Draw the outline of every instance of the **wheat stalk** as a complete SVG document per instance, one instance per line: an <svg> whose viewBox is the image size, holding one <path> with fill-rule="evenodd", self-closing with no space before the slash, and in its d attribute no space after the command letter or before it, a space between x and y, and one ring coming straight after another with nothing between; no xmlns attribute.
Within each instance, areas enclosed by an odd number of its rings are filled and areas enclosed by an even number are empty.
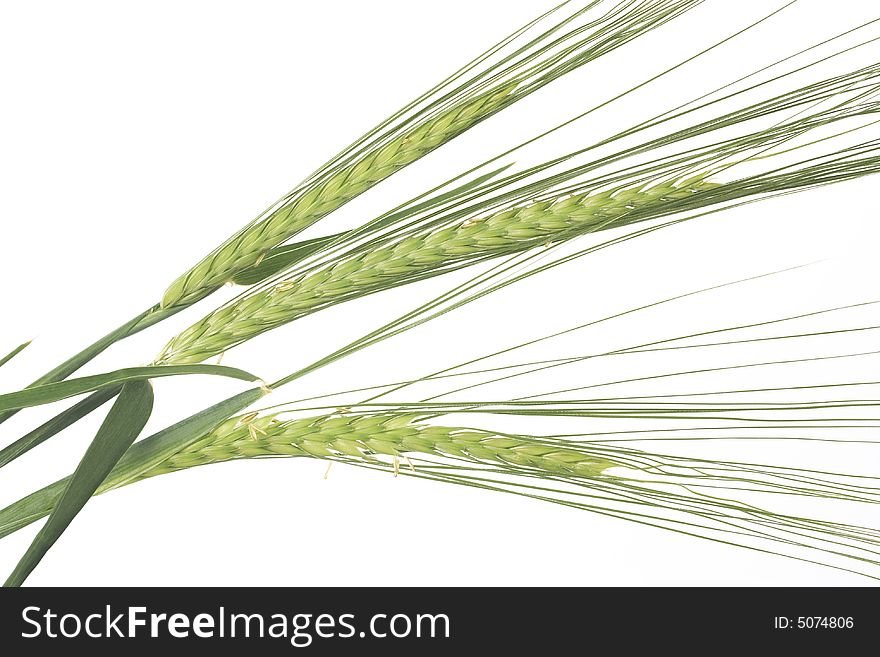
<svg viewBox="0 0 880 657"><path fill-rule="evenodd" d="M467 130L478 122L504 107L512 98L512 94L518 83L513 83L483 94L472 100L459 104L390 141L387 145L373 150L274 211L262 221L249 227L214 253L207 257L171 284L165 293L161 305L165 308L188 304L223 285L237 273L258 263L267 251L285 241L398 171Z"/></svg>
<svg viewBox="0 0 880 657"><path fill-rule="evenodd" d="M807 496L846 502L880 503L874 479L747 463L717 461L662 455L610 444L577 440L577 434L545 437L503 433L479 429L431 425L424 422L435 413L409 413L399 408L364 414L350 411L296 419L283 419L285 412L250 413L231 418L197 440L186 444L146 470L115 469L95 493L103 493L145 479L198 466L250 458L273 457L302 457L322 459L437 481L514 494L724 542L802 558L795 550L804 548L856 559L866 566L880 566L880 533L869 528L777 512L739 499L740 492ZM8 535L50 513L68 481L64 478L0 511L0 536ZM873 571L854 570L826 561L815 562L871 576Z"/></svg>
<svg viewBox="0 0 880 657"><path fill-rule="evenodd" d="M213 312L172 339L157 359L156 363L194 363L218 354L240 343L333 303L381 289L458 261L502 255L569 238L582 232L616 226L635 210L657 203L666 203L685 198L718 185L700 179L678 183L665 183L643 189L625 190L616 193L582 194L553 201L543 201L498 212L486 217L465 221L461 224L401 239L391 245L342 261L295 280L287 280L242 298Z"/></svg>

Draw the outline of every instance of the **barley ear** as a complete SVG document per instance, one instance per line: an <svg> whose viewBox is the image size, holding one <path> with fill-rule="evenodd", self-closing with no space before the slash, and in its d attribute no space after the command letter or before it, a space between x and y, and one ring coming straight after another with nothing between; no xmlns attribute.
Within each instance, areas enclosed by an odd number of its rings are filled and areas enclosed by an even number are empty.
<svg viewBox="0 0 880 657"><path fill-rule="evenodd" d="M605 471L618 466L616 462L583 450L564 448L524 436L508 437L486 431L419 424L412 415L322 416L283 421L276 413L257 417L250 414L227 421L202 438L188 445L141 475L146 478L195 466L225 461L264 456L294 456L350 460L373 464L398 464L408 454L418 453L491 465L510 465L544 472L586 477L601 477Z"/></svg>
<svg viewBox="0 0 880 657"><path fill-rule="evenodd" d="M437 113L387 142L379 145L348 165L321 179L313 186L296 195L261 220L239 233L172 283L165 292L161 304L165 308L191 304L210 294L242 271L257 264L266 253L396 172L439 147L513 101L513 92L519 83L508 83L499 87L458 103Z"/></svg>
<svg viewBox="0 0 880 657"><path fill-rule="evenodd" d="M689 180L679 184L666 183L616 193L582 194L515 207L484 217L407 238L295 279L259 290L213 312L172 339L157 359L156 363L197 363L267 331L333 304L413 280L450 264L509 254L545 244L562 241L587 232L622 226L650 215L635 212L668 204L714 188L717 184L700 180Z"/></svg>

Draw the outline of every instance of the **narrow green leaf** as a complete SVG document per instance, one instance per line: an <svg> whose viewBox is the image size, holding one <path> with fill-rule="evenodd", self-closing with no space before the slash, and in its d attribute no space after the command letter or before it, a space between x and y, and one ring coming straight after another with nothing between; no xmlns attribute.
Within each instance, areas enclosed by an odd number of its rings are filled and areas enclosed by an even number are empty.
<svg viewBox="0 0 880 657"><path fill-rule="evenodd" d="M34 387L64 380L115 343L124 339L156 324L184 309L184 306L170 309L162 309L155 305L122 325L31 383L28 387ZM0 412L0 424L15 414L17 410Z"/></svg>
<svg viewBox="0 0 880 657"><path fill-rule="evenodd" d="M131 382L169 376L196 374L208 374L228 377L251 382L259 381L259 377L239 369L217 365L198 364L194 365L164 365L121 369L113 372L67 380L26 389L0 396L0 412L45 404L101 389Z"/></svg>
<svg viewBox="0 0 880 657"><path fill-rule="evenodd" d="M210 407L132 445L98 489L99 493L118 487L137 479L141 474L154 467L182 448L197 440L229 417L243 410L266 394L266 389L254 388L232 397ZM71 477L67 477L51 484L13 503L0 511L0 539L48 515L59 501Z"/></svg>
<svg viewBox="0 0 880 657"><path fill-rule="evenodd" d="M133 318L101 338L91 345L33 382L27 387L34 387L56 382L64 379L116 342L135 332L137 327L149 317L157 312L157 308L153 307ZM18 409L0 411L0 423L12 417Z"/></svg>
<svg viewBox="0 0 880 657"><path fill-rule="evenodd" d="M57 481L9 505L0 512L0 539L48 515L54 507L69 480L69 477Z"/></svg>
<svg viewBox="0 0 880 657"><path fill-rule="evenodd" d="M120 394L75 471L54 510L6 582L4 586L20 586L102 483L125 452L133 443L142 430L151 415L153 404L152 384L145 380L138 380L124 384Z"/></svg>
<svg viewBox="0 0 880 657"><path fill-rule="evenodd" d="M9 354L0 358L0 368L7 363L32 343L28 341L13 349Z"/></svg>
<svg viewBox="0 0 880 657"><path fill-rule="evenodd" d="M0 467L4 466L17 458L70 426L116 396L120 391L120 387L108 387L93 393L86 398L56 416L6 447L0 450Z"/></svg>

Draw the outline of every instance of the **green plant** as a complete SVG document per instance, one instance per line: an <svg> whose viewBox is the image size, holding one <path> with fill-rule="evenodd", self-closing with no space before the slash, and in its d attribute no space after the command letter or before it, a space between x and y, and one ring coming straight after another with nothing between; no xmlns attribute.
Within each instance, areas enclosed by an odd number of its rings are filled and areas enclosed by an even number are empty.
<svg viewBox="0 0 880 657"><path fill-rule="evenodd" d="M872 551L875 538L869 530L753 510L742 504L655 490L639 479L610 473L621 466L656 474L675 459L544 437L420 424L452 410L452 406L413 404L391 411L291 419L241 412L268 392L342 358L520 281L604 248L677 223L761 199L866 176L880 170L880 144L874 139L841 146L839 141L876 125L880 66L873 65L775 95L719 115L713 112L716 101L703 97L572 152L532 166L493 168L519 145L355 229L289 245L283 243L392 174L524 96L692 8L698 1L653 0L611 6L596 0L532 38L522 38L537 22L519 31L357 141L173 283L160 302L24 390L0 397L0 422L18 409L92 391L89 397L4 449L0 456L2 466L119 394L116 403L74 475L35 493L0 513L4 535L48 513L51 517L7 583L19 585L92 494L195 464L269 455L311 456L400 471L399 459L415 452L467 464L411 466L409 475L527 495L580 508L653 522L654 509L745 524L751 538L771 527L784 533L815 532L819 544L834 532ZM480 263L492 264L470 280L266 387L265 383L204 410L133 445L153 407L148 379L169 374L204 372L254 380L252 375L215 366L188 366L321 308ZM226 281L254 286L174 338L152 367L60 382L107 347L206 297ZM873 501L871 495L852 486L837 493L805 478L795 493ZM737 464L724 463L717 478L697 471L689 485L710 487L739 479ZM700 110L712 116L632 144L619 142L689 117ZM601 503L625 502L630 495L652 509L648 514L603 510ZM628 229L598 244L576 239L609 229ZM758 82L723 97L736 103L769 82ZM558 481L576 488L573 501L547 485ZM585 417L606 417L619 409L580 410ZM537 478L545 482L523 488L509 477ZM766 486L789 493L782 480L799 476L789 473ZM493 406L479 401L455 407L460 412ZM516 413L532 416L540 411L513 403ZM573 409L546 406L546 414L564 415ZM772 78L777 82L826 60ZM676 531L693 524L691 519L672 523ZM671 220L630 229L634 224L666 218ZM583 503L600 490L603 502ZM594 8L601 12L595 21L586 20Z"/></svg>
<svg viewBox="0 0 880 657"><path fill-rule="evenodd" d="M435 119L429 120L332 175L324 182L317 183L295 200L275 210L264 220L250 227L175 281L166 291L162 301L162 308L186 305L234 279L236 274L258 263L272 247L279 245L379 182L465 131L476 123L502 108L511 101L515 85L508 85L446 110Z"/></svg>

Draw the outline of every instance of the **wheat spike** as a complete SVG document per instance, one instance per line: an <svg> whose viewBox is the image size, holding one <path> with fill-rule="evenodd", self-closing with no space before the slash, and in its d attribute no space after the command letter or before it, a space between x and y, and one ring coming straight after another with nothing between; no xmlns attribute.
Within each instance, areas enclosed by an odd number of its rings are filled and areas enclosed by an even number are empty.
<svg viewBox="0 0 880 657"><path fill-rule="evenodd" d="M166 308L193 303L223 285L235 274L258 263L268 250L280 244L375 185L468 129L501 108L511 100L516 84L509 84L456 105L366 154L272 212L269 216L240 233L171 284L163 296L162 307Z"/></svg>
<svg viewBox="0 0 880 657"><path fill-rule="evenodd" d="M573 196L555 201L543 201L495 213L490 216L400 240L395 243L340 262L294 280L285 281L242 298L213 312L172 339L157 359L157 363L197 363L267 331L334 303L394 285L456 261L506 254L565 239L592 229L603 229L626 223L633 210L657 203L664 203L684 198L718 185L700 180L693 180L678 184L661 184L646 189Z"/></svg>
<svg viewBox="0 0 880 657"><path fill-rule="evenodd" d="M379 414L366 416L322 416L291 420L280 420L277 415L266 415L243 423L240 418L232 418L207 435L171 456L140 476L146 478L195 466L245 458L268 456L294 456L354 460L376 463L383 457L398 460L407 454L422 453L434 456L456 458L488 464L511 464L552 473L593 477L618 464L607 459L572 449L562 448L524 437L509 437L486 431L419 424L414 417L405 415Z"/></svg>

